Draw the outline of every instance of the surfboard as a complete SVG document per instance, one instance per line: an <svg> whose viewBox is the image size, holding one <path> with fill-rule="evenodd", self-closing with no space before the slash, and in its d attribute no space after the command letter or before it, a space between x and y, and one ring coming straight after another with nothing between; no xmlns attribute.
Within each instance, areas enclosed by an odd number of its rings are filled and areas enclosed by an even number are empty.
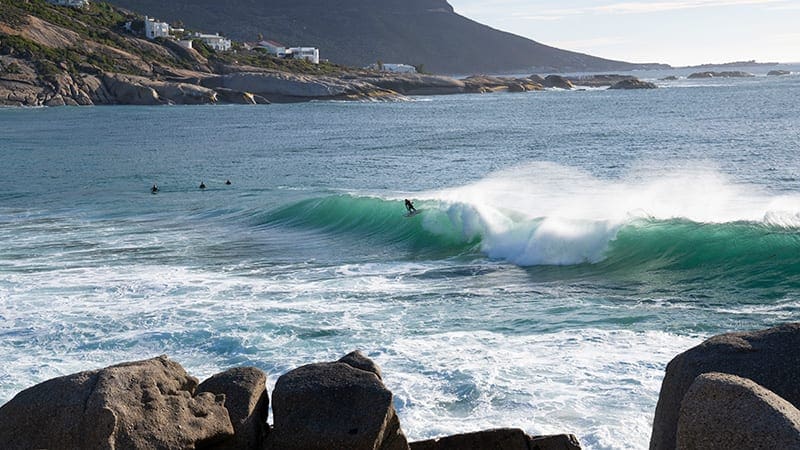
<svg viewBox="0 0 800 450"><path fill-rule="evenodd" d="M414 210L414 211L404 214L404 217L413 217L420 213L423 210L419 209Z"/></svg>

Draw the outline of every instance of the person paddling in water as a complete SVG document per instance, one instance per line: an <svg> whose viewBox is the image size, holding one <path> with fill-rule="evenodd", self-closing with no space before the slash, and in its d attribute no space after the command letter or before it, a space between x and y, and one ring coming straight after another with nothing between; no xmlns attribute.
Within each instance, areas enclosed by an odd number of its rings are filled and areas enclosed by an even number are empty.
<svg viewBox="0 0 800 450"><path fill-rule="evenodd" d="M408 212L411 213L418 211L416 209L410 200L406 199L405 200L405 206Z"/></svg>

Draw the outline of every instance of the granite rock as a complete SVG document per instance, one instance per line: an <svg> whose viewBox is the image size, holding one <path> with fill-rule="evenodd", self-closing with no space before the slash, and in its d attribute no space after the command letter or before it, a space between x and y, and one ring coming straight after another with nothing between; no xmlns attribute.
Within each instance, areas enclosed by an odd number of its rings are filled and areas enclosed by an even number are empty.
<svg viewBox="0 0 800 450"><path fill-rule="evenodd" d="M713 372L697 376L682 400L678 423L676 447L680 450L724 450L736 448L745 449L800 449L800 411L788 402L769 390L750 380L733 375Z"/></svg>

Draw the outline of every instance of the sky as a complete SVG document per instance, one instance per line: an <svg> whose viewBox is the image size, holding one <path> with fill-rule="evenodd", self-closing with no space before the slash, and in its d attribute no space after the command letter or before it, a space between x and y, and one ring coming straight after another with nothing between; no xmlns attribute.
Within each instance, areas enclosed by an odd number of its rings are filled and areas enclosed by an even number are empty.
<svg viewBox="0 0 800 450"><path fill-rule="evenodd" d="M526 37L547 45L606 58L641 63L653 62L681 66L754 60L761 62L800 62L800 0L506 0L448 0L457 13L492 27Z"/></svg>

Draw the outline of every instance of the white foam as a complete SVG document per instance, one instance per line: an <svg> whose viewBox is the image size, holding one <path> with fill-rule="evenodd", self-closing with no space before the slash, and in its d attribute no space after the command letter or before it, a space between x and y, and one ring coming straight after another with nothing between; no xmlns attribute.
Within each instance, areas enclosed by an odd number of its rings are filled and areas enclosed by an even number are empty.
<svg viewBox="0 0 800 450"><path fill-rule="evenodd" d="M450 221L445 224L427 216L423 224L430 232L443 234L452 229L461 230L464 237L481 235L484 252L492 258L509 261L521 265L594 263L603 259L608 246L622 226L640 218L658 220L683 219L701 223L757 222L785 227L800 228L800 195L773 195L761 187L735 182L710 165L703 163L677 169L665 169L655 164L640 164L622 179L601 179L583 171L551 163L528 164L499 172L470 185L423 194L427 201L438 202L438 208L444 210Z"/></svg>
<svg viewBox="0 0 800 450"><path fill-rule="evenodd" d="M389 350L390 356L383 360L385 380L398 400L403 428L413 440L503 426L519 427L533 434L576 433L586 449L625 448L647 448L654 411L666 362L676 354L699 343L700 337L681 337L662 332L638 332L585 329L530 336L509 336L486 332L448 333L421 338L407 337L396 341ZM399 363L406 366L423 368L417 371L394 367Z"/></svg>

